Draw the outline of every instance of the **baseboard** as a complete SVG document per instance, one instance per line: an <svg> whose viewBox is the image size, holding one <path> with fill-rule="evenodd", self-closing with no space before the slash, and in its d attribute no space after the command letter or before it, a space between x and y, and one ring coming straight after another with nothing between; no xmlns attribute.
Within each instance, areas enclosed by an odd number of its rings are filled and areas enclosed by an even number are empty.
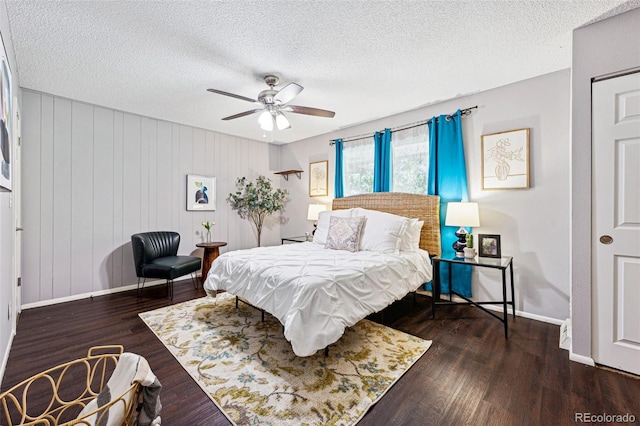
<svg viewBox="0 0 640 426"><path fill-rule="evenodd" d="M21 309L28 309L52 305L72 301L110 294L133 290L137 289L137 283L125 286L92 292L79 294L65 297L35 302L21 305ZM166 285L166 280L155 280L153 281L146 281L144 287L146 288L161 285ZM196 280L200 277L199 273L196 274Z"/></svg>
<svg viewBox="0 0 640 426"><path fill-rule="evenodd" d="M0 365L0 383L1 383L4 376L5 371L13 340L15 336L15 332L12 332L8 341L8 343Z"/></svg>
<svg viewBox="0 0 640 426"><path fill-rule="evenodd" d="M569 354L569 359L576 362L591 366L595 366L595 364L594 360L590 357L584 356L582 355L576 354L570 351Z"/></svg>
<svg viewBox="0 0 640 426"><path fill-rule="evenodd" d="M552 324L560 326L563 322L563 320L531 313L529 313L524 311L516 310L516 316L534 320ZM498 312L503 312L503 307L496 305L482 305L485 309ZM418 290L416 293L426 295L431 297L431 292L424 290ZM453 296L453 302L465 302L465 300L456 296ZM508 305L508 312L511 313L511 309Z"/></svg>
<svg viewBox="0 0 640 426"><path fill-rule="evenodd" d="M516 310L516 316L534 320L538 321L552 324L560 326L563 322L563 320L531 313L526 312L522 311ZM501 307L489 305L483 305L486 309L501 312L503 312L503 308ZM512 310L509 307L508 311Z"/></svg>

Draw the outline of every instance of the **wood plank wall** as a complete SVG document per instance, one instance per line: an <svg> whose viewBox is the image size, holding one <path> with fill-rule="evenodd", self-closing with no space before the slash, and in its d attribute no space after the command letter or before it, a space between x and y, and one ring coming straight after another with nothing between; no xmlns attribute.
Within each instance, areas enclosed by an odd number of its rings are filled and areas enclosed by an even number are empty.
<svg viewBox="0 0 640 426"><path fill-rule="evenodd" d="M234 188L236 176L255 178L259 173L270 177L276 186L280 186L280 177L271 173L277 170L279 148L273 145L119 111L27 90L23 91L22 143L23 173L23 304L28 304L107 290L136 283L130 241L131 234L151 230L175 230L181 234L180 254L198 253L194 245L202 240L202 220L215 220L217 224L212 231L212 240L228 242L227 250L251 247L257 244L253 227L228 207L225 198ZM199 174L217 177L217 210L213 212L186 211L186 174ZM279 222L273 218L270 228L263 230L263 245L278 244L280 235Z"/></svg>

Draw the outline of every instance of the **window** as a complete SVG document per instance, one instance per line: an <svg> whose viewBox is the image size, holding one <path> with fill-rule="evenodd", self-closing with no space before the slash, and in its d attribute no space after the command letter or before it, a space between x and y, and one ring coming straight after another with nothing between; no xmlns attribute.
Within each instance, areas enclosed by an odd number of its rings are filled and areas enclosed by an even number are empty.
<svg viewBox="0 0 640 426"><path fill-rule="evenodd" d="M391 190L397 192L427 194L428 182L429 150L428 127L425 125L392 132L391 147L392 152L391 169ZM345 142L343 146L343 174L344 196L373 192L374 148L374 142L373 137L364 139Z"/></svg>
<svg viewBox="0 0 640 426"><path fill-rule="evenodd" d="M343 144L343 174L344 196L373 192L374 149L374 144L373 137L364 139L352 141Z"/></svg>
<svg viewBox="0 0 640 426"><path fill-rule="evenodd" d="M401 192L423 194L427 194L428 180L429 153L428 130L427 126L420 126L409 129L403 130L393 132L391 141L392 157L391 190L397 192Z"/></svg>

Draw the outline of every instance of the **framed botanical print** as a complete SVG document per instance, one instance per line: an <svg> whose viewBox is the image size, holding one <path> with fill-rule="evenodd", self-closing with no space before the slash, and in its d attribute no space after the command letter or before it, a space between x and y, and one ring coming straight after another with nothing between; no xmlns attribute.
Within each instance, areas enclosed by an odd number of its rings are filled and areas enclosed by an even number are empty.
<svg viewBox="0 0 640 426"><path fill-rule="evenodd" d="M328 196L328 160L310 163L309 170L309 196L311 197Z"/></svg>
<svg viewBox="0 0 640 426"><path fill-rule="evenodd" d="M481 165L482 173L482 189L529 189L529 127L515 130L484 135L482 137L482 161Z"/></svg>
<svg viewBox="0 0 640 426"><path fill-rule="evenodd" d="M214 177L195 175L187 175L186 208L190 211L216 211L216 178Z"/></svg>

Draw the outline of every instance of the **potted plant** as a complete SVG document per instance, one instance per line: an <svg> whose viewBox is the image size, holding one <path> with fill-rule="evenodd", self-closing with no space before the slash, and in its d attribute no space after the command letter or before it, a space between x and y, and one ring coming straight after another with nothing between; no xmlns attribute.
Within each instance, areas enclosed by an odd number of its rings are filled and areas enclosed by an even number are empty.
<svg viewBox="0 0 640 426"><path fill-rule="evenodd" d="M261 234L264 221L266 217L276 212L283 210L287 200L288 191L272 187L271 180L262 175L256 179L255 183L248 180L244 177L236 179L236 185L237 191L234 193L230 193L226 200L242 219L249 219L254 225L257 232L258 246L261 246Z"/></svg>
<svg viewBox="0 0 640 426"><path fill-rule="evenodd" d="M473 244L474 239L472 234L468 233L465 237L466 242L466 246L463 250L465 259L466 258L474 258L477 254L474 248L474 242Z"/></svg>

